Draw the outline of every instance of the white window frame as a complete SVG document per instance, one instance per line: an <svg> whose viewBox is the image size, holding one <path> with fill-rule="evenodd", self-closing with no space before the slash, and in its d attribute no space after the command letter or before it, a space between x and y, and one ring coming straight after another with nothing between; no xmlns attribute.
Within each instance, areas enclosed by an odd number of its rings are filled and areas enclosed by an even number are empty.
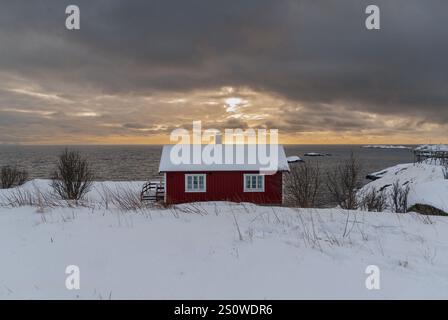
<svg viewBox="0 0 448 320"><path fill-rule="evenodd" d="M207 189L206 184L206 174L185 174L185 192L188 193L202 193L206 192ZM195 176L196 177L203 177L204 185L203 189L199 189L195 190L193 189L189 190L188 187L188 177L192 177L193 180ZM198 181L199 183L199 180Z"/></svg>
<svg viewBox="0 0 448 320"><path fill-rule="evenodd" d="M260 174L244 174L243 176L243 180L244 192L265 192L265 176ZM249 176L253 177L251 176L261 177L262 181L262 187L260 188L247 188L246 183L246 177L248 177ZM257 180L257 184L258 186L258 182Z"/></svg>

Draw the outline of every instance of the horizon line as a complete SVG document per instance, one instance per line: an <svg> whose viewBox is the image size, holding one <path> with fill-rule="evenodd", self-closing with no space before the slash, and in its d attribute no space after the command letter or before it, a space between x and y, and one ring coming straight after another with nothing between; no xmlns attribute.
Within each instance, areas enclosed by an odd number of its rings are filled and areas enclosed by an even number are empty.
<svg viewBox="0 0 448 320"><path fill-rule="evenodd" d="M0 146L157 146L170 145L174 145L177 143L131 143L125 144L103 143L69 143L63 144L59 143L51 144L42 144L20 143L0 143ZM371 146L386 146L384 145L398 146L402 145L405 146L422 145L427 144L432 145L443 144L447 144L442 142L440 143L278 143L278 145L338 145ZM205 146L209 143L204 143ZM227 143L221 143L224 145ZM213 142L209 144L214 144Z"/></svg>

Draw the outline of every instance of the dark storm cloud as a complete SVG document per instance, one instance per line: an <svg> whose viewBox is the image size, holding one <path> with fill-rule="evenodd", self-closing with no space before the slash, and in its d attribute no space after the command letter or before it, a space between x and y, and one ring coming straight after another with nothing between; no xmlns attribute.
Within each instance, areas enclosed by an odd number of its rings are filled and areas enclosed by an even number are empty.
<svg viewBox="0 0 448 320"><path fill-rule="evenodd" d="M351 111L416 117L423 121L444 124L448 122L448 29L445 25L448 11L448 3L443 0L377 0L373 1L351 0L331 1L269 0L235 1L199 0L121 1L114 0L76 1L18 1L2 3L0 13L0 72L38 82L43 89L58 93L61 98L70 99L87 90L103 94L146 95L162 91L185 91L218 88L222 86L246 86L258 91L272 93L300 103L303 107L300 113L287 109L278 111L284 122L273 122L291 131L320 127L336 130L355 129L367 124ZM381 8L381 31L367 31L364 26L365 7L373 2ZM69 4L78 4L81 10L81 31L67 31L64 26L65 7ZM147 125L128 122L122 128L141 129ZM314 107L323 105L330 109L332 105L344 106L338 111ZM9 103L18 109L21 104L16 100Z"/></svg>

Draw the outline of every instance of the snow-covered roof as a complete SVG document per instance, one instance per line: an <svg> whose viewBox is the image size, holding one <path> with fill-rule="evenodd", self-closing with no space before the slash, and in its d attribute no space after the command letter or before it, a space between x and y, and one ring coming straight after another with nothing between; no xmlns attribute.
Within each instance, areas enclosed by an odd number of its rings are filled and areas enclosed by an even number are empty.
<svg viewBox="0 0 448 320"><path fill-rule="evenodd" d="M260 145L236 144L186 145L177 145L164 145L159 167L159 172L174 172L178 171L182 172L225 171L258 171L262 172L277 171L289 171L289 167L285 152L282 145L267 145L264 150Z"/></svg>

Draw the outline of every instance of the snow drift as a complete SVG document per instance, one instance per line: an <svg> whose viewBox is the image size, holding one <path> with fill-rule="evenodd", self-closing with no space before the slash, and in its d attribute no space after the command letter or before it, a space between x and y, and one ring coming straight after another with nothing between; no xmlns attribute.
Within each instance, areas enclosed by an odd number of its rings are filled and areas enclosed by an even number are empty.
<svg viewBox="0 0 448 320"><path fill-rule="evenodd" d="M122 183L109 182L96 185L89 195L89 201L78 206L34 207L0 207L0 298L5 299L234 299L331 299L368 299L447 298L448 276L448 217L429 217L411 213L404 214L378 213L332 209L299 209L219 202L195 203L164 208L143 208L127 210L109 205L101 190L105 184L109 189L132 188L138 193L141 183ZM367 277L366 268L370 265L379 266L381 273L381 290L367 290L365 283ZM65 286L67 265L77 265L80 269L80 290L68 290ZM45 188L49 181L40 180L27 183L23 188ZM13 190L0 190L0 195L5 195Z"/></svg>

